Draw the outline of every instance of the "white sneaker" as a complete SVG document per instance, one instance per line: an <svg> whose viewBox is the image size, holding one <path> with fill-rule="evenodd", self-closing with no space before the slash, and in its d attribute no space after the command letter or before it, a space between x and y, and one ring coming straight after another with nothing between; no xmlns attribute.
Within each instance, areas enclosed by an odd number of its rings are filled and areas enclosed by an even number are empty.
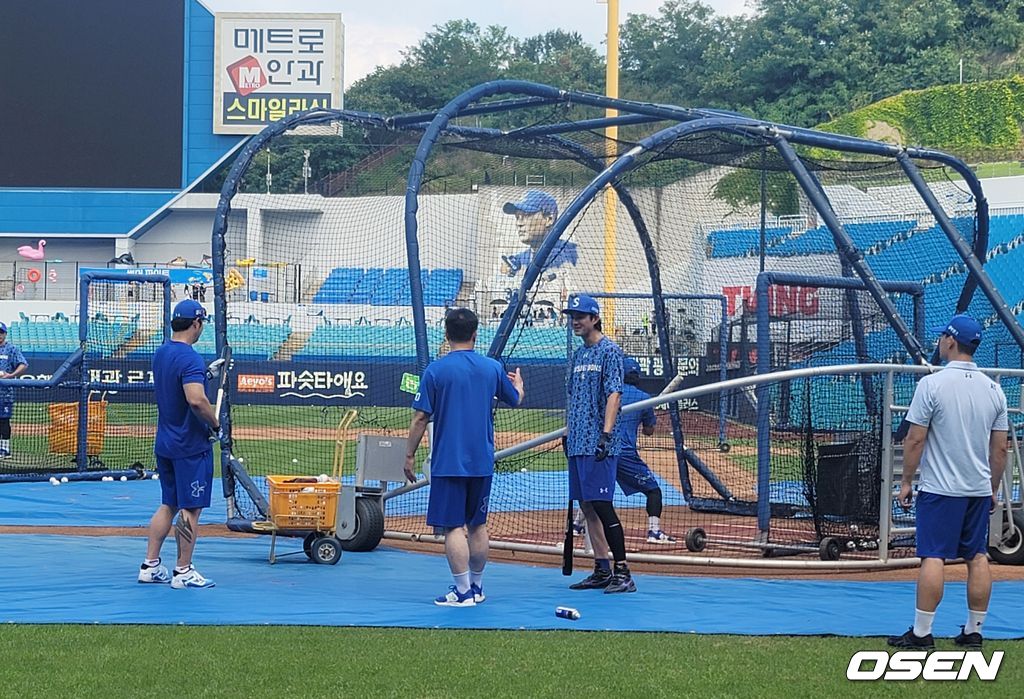
<svg viewBox="0 0 1024 699"><path fill-rule="evenodd" d="M670 536L661 530L653 531L655 530L648 530L647 537L647 543L664 544L676 544L676 539Z"/></svg>
<svg viewBox="0 0 1024 699"><path fill-rule="evenodd" d="M171 587L175 589L196 588L210 588L215 586L214 581L204 578L194 567L190 566L186 572L182 573L175 571L171 583Z"/></svg>
<svg viewBox="0 0 1024 699"><path fill-rule="evenodd" d="M470 607L475 606L476 602L474 593L472 588L462 595L458 592L456 586L452 585L449 590L445 595L437 597L433 602L439 606L462 607Z"/></svg>
<svg viewBox="0 0 1024 699"><path fill-rule="evenodd" d="M138 583L148 583L165 584L171 582L171 576L167 568L161 564L153 567L140 567L138 578Z"/></svg>
<svg viewBox="0 0 1024 699"><path fill-rule="evenodd" d="M475 604L479 604L483 603L487 599L483 592L482 587L475 584L471 584L471 591L473 594Z"/></svg>

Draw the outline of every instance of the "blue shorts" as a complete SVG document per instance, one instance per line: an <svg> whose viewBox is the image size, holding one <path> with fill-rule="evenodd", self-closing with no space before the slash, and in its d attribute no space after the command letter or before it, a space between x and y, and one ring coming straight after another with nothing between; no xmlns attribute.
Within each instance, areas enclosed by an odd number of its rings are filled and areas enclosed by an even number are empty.
<svg viewBox="0 0 1024 699"><path fill-rule="evenodd" d="M14 402L13 397L9 399L0 400L0 419L8 419L13 416L14 406Z"/></svg>
<svg viewBox="0 0 1024 699"><path fill-rule="evenodd" d="M618 456L617 463L616 480L626 496L632 495L639 492L646 493L659 488L660 486L654 474L638 454L624 454Z"/></svg>
<svg viewBox="0 0 1024 699"><path fill-rule="evenodd" d="M488 503L492 480L492 476L482 477L455 477L431 476L427 515L427 525L438 528L449 529L465 526L478 526L486 523L488 511Z"/></svg>
<svg viewBox="0 0 1024 699"><path fill-rule="evenodd" d="M600 501L613 501L618 456L609 456L602 461L597 461L594 456L570 456L568 460L569 488L569 495L571 499L583 502Z"/></svg>
<svg viewBox="0 0 1024 699"><path fill-rule="evenodd" d="M209 450L186 458L170 459L156 455L157 470L162 493L162 504L178 509L201 509L210 507L213 476L213 451Z"/></svg>
<svg viewBox="0 0 1024 699"><path fill-rule="evenodd" d="M961 497L939 495L926 492L918 492L916 500L916 551L919 558L962 559L969 560L981 553L986 553L988 548L989 514L991 503L991 496Z"/></svg>

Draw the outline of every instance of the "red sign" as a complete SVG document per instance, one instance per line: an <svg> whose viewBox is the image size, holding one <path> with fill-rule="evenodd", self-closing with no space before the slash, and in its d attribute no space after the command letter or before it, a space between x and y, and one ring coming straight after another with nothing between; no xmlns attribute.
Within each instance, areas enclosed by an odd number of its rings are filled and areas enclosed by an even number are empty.
<svg viewBox="0 0 1024 699"><path fill-rule="evenodd" d="M239 392L273 393L275 391L276 383L274 375L259 375L239 374L237 377L237 387Z"/></svg>
<svg viewBox="0 0 1024 699"><path fill-rule="evenodd" d="M246 96L267 84L267 77L257 58L250 55L227 66L227 71L237 93L241 96Z"/></svg>
<svg viewBox="0 0 1024 699"><path fill-rule="evenodd" d="M787 286L771 285L768 290L769 315L774 317L798 314L803 316L812 317L817 315L820 307L817 287ZM726 297L728 306L728 313L731 317L736 314L740 301L745 309L751 312L756 311L757 301L756 296L750 286L724 286L721 293Z"/></svg>

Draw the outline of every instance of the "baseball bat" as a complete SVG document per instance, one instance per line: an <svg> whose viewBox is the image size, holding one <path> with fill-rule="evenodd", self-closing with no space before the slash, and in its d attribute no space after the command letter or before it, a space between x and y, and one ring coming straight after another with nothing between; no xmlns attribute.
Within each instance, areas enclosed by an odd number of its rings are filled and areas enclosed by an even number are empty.
<svg viewBox="0 0 1024 699"><path fill-rule="evenodd" d="M573 539L574 501L571 499L568 500L567 514L562 556L562 574L567 577L573 573L573 548L574 544Z"/></svg>
<svg viewBox="0 0 1024 699"><path fill-rule="evenodd" d="M222 406L227 383L229 366L231 362L231 351L230 347L225 347L223 354L224 361L221 366L220 378L214 411L219 423L220 419ZM217 440L217 433L211 430L210 441L212 442Z"/></svg>

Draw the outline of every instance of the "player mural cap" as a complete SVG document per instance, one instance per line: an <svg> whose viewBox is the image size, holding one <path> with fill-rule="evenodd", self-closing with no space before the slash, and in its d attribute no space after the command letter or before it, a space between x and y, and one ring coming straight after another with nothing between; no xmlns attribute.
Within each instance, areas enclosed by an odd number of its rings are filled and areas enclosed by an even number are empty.
<svg viewBox="0 0 1024 699"><path fill-rule="evenodd" d="M201 304L194 300L190 299L185 299L177 304L174 308L172 315L172 319L198 319L205 322L208 318L206 309Z"/></svg>
<svg viewBox="0 0 1024 699"><path fill-rule="evenodd" d="M506 214L533 214L538 212L542 212L551 217L556 218L558 214L558 207L555 198L551 195L545 192L538 190L528 190L522 200L518 202L509 202L503 205L503 212Z"/></svg>
<svg viewBox="0 0 1024 699"><path fill-rule="evenodd" d="M978 346L981 342L982 336L982 325L968 315L964 314L954 316L947 324L931 327L929 331L950 336L959 342L968 345Z"/></svg>
<svg viewBox="0 0 1024 699"><path fill-rule="evenodd" d="M566 306L562 312L565 313L585 313L600 316L600 308L597 301L593 297L583 294L571 294L568 299Z"/></svg>
<svg viewBox="0 0 1024 699"><path fill-rule="evenodd" d="M633 358L628 356L623 358L623 374L625 375L633 373L637 374L641 374L641 368L638 362Z"/></svg>

